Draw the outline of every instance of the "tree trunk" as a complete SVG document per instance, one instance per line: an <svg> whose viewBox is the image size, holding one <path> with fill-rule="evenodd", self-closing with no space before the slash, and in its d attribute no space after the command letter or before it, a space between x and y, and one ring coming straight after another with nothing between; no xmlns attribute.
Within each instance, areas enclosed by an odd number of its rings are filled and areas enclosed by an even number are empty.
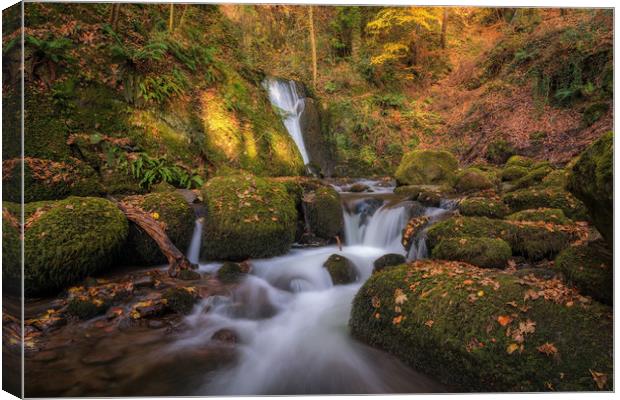
<svg viewBox="0 0 620 400"><path fill-rule="evenodd" d="M169 20L169 32L172 32L173 30L174 12L174 4L171 3L170 5Z"/></svg>
<svg viewBox="0 0 620 400"><path fill-rule="evenodd" d="M446 6L443 11L443 15L441 31L441 36L440 40L441 48L444 49L446 48L446 34L448 22L448 9Z"/></svg>
<svg viewBox="0 0 620 400"><path fill-rule="evenodd" d="M115 31L117 30L119 13L120 9L120 3L117 3L112 5L111 15L110 20L110 24L113 30Z"/></svg>
<svg viewBox="0 0 620 400"><path fill-rule="evenodd" d="M310 38L312 58L313 82L313 87L316 91L317 73L317 56L316 41L314 28L313 17L313 6L308 6L309 10L309 26Z"/></svg>
<svg viewBox="0 0 620 400"><path fill-rule="evenodd" d="M133 222L143 230L154 240L168 260L169 266L168 272L171 277L176 277L181 269L191 269L191 264L187 259L184 254L180 252L167 236L164 229L150 214L139 208L128 203L121 201L116 203L119 209L126 215L127 219Z"/></svg>

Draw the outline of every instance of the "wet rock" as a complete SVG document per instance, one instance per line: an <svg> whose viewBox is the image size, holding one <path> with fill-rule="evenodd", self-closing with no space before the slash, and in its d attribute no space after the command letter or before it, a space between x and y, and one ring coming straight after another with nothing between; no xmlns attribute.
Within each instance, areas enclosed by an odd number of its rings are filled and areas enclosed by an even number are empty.
<svg viewBox="0 0 620 400"><path fill-rule="evenodd" d="M322 266L327 269L332 279L334 285L348 284L357 281L357 271L352 261L338 254L332 254Z"/></svg>
<svg viewBox="0 0 620 400"><path fill-rule="evenodd" d="M210 340L212 340L226 343L233 344L237 343L239 340L237 334L233 330L224 328L225 329L221 329L214 333Z"/></svg>
<svg viewBox="0 0 620 400"><path fill-rule="evenodd" d="M299 247L318 247L327 245L328 241L322 238L318 237L311 232L304 232L299 239L298 244L302 246Z"/></svg>
<svg viewBox="0 0 620 400"><path fill-rule="evenodd" d="M179 271L178 279L185 280L197 280L201 279L201 275L197 272L192 270L186 269Z"/></svg>
<svg viewBox="0 0 620 400"><path fill-rule="evenodd" d="M347 191L357 193L369 191L369 189L370 189L368 185L361 183L357 182L359 183L355 183L350 186Z"/></svg>
<svg viewBox="0 0 620 400"><path fill-rule="evenodd" d="M342 232L344 225L340 196L332 187L326 186L320 188L313 192L307 193L303 198L303 208L308 227L313 234L323 239L330 240Z"/></svg>
<svg viewBox="0 0 620 400"><path fill-rule="evenodd" d="M51 350L44 350L46 351L41 351L37 353L32 357L31 356L31 360L40 361L46 362L56 360L59 356L58 352Z"/></svg>
<svg viewBox="0 0 620 400"><path fill-rule="evenodd" d="M84 364L89 365L103 365L108 364L121 358L123 354L121 351L108 349L106 352L94 353L89 354L82 358L81 360Z"/></svg>
<svg viewBox="0 0 620 400"><path fill-rule="evenodd" d="M390 253L392 254L387 254L382 256L375 260L373 264L374 268L373 267L373 272L378 272L384 269L384 268L398 265L402 264L406 262L406 260L404 256L400 254Z"/></svg>
<svg viewBox="0 0 620 400"><path fill-rule="evenodd" d="M166 301L168 309L176 313L183 314L189 314L197 300L197 296L193 288L187 288L171 288L166 291L164 295L164 300Z"/></svg>
<svg viewBox="0 0 620 400"><path fill-rule="evenodd" d="M67 309L67 313L76 317L83 320L92 318L98 315L105 313L109 305L101 299L74 298L69 301Z"/></svg>
<svg viewBox="0 0 620 400"><path fill-rule="evenodd" d="M135 288L149 288L154 286L155 281L153 277L149 275L145 275L137 278L133 281L133 284Z"/></svg>
<svg viewBox="0 0 620 400"><path fill-rule="evenodd" d="M164 327L165 325L165 323L161 321L157 320L150 320L148 323L148 327L152 329L159 329Z"/></svg>
<svg viewBox="0 0 620 400"><path fill-rule="evenodd" d="M130 317L135 320L135 319L148 318L157 316L161 315L165 312L166 308L170 306L170 301L166 300L158 299L160 300L147 300L139 302L133 305L132 309L130 313Z"/></svg>
<svg viewBox="0 0 620 400"><path fill-rule="evenodd" d="M411 218L402 233L402 237L401 242L406 251L409 251L414 241L417 236L428 224L431 219L427 216L418 216L420 217Z"/></svg>

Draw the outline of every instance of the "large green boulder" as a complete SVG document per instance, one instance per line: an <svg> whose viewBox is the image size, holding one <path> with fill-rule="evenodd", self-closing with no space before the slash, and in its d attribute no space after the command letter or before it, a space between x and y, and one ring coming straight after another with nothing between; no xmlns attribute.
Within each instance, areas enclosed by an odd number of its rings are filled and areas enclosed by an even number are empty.
<svg viewBox="0 0 620 400"><path fill-rule="evenodd" d="M186 252L189 246L194 228L196 217L194 212L182 195L176 192L163 192L124 197L123 201L138 207L147 212L163 226L166 234L171 241L182 253ZM124 262L128 264L145 265L154 265L166 263L166 258L156 243L150 236L134 223L130 223L129 235L124 248Z"/></svg>
<svg viewBox="0 0 620 400"><path fill-rule="evenodd" d="M459 193L483 190L492 188L495 184L494 180L496 179L491 173L485 172L477 168L472 168L470 167L458 173L455 179L454 187Z"/></svg>
<svg viewBox="0 0 620 400"><path fill-rule="evenodd" d="M441 260L464 261L480 267L489 268L505 268L509 259L512 255L512 251L508 243L501 239L496 238L474 237L461 237L459 238L447 238L440 241L432 250L431 258Z"/></svg>
<svg viewBox="0 0 620 400"><path fill-rule="evenodd" d="M305 194L303 198L303 208L307 223L312 233L318 237L328 240L332 239L343 231L344 221L342 208L339 195L332 187L323 186L312 192Z"/></svg>
<svg viewBox="0 0 620 400"><path fill-rule="evenodd" d="M87 164L76 159L61 162L27 157L24 161L24 202L61 199L70 196L98 196L103 194L104 190L95 171ZM2 199L13 202L21 202L21 164L19 159L3 161L3 186L5 190Z"/></svg>
<svg viewBox="0 0 620 400"><path fill-rule="evenodd" d="M613 247L613 133L609 132L594 143L584 151L573 167L568 179L567 186L568 190L584 203L588 210L596 227L601 233L610 247Z"/></svg>
<svg viewBox="0 0 620 400"><path fill-rule="evenodd" d="M512 182L512 186L511 190L515 190L529 187L534 186L540 184L543 180L547 176L554 171L553 168L548 165L540 165L542 166L532 169L528 173Z"/></svg>
<svg viewBox="0 0 620 400"><path fill-rule="evenodd" d="M510 212L509 208L499 198L483 197L472 197L463 199L458 205L458 208L461 214L467 216L480 216L492 218L502 218Z"/></svg>
<svg viewBox="0 0 620 400"><path fill-rule="evenodd" d="M501 220L482 217L466 217L456 216L432 225L427 232L427 241L429 249L433 250L443 239L452 238L469 238L469 237L502 239L509 244L514 255L523 256L531 260L538 260L555 256L560 251L570 245L577 237L576 232L568 227L561 225Z"/></svg>
<svg viewBox="0 0 620 400"><path fill-rule="evenodd" d="M286 253L294 241L296 229L297 213L294 197L288 192L284 184L247 174L213 177L202 187L203 197L206 202L207 213L203 230L201 254L204 259L237 261L249 258L268 257Z"/></svg>
<svg viewBox="0 0 620 400"><path fill-rule="evenodd" d="M551 187L534 187L530 188L521 189L505 194L501 199L514 211L520 211L529 209L546 208L552 208L561 209L567 217L577 221L587 220L588 216L587 211L583 203L570 193L559 188Z"/></svg>
<svg viewBox="0 0 620 400"><path fill-rule="evenodd" d="M396 171L395 175L397 182L401 185L421 185L434 184L451 183L458 168L458 161L452 154L446 151L422 150L414 150L404 155Z"/></svg>
<svg viewBox="0 0 620 400"><path fill-rule="evenodd" d="M374 273L359 291L354 299L349 323L352 335L363 342L391 353L412 367L459 391L468 392L553 391L578 391L613 390L613 312L611 308L583 297L557 280L549 281L530 276L520 277L501 271L478 268L465 263L441 261L420 261Z"/></svg>
<svg viewBox="0 0 620 400"><path fill-rule="evenodd" d="M613 304L613 256L610 250L606 247L605 242L601 240L578 246L571 246L559 253L555 260L555 266L564 276L568 282L578 288L583 294L591 296L601 302L607 304Z"/></svg>
<svg viewBox="0 0 620 400"><path fill-rule="evenodd" d="M80 197L70 197L64 200L27 203L25 207L25 265L24 269L25 291L27 296L49 294L62 289L86 277L106 270L115 263L128 233L128 223L123 213L111 202L102 198Z"/></svg>

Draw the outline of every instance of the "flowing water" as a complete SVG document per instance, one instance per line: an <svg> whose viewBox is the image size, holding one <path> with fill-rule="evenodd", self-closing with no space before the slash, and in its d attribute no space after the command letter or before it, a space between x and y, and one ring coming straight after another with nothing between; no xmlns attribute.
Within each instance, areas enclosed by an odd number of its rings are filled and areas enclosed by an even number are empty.
<svg viewBox="0 0 620 400"><path fill-rule="evenodd" d="M217 332L228 332L236 338L236 360L231 366L204 374L202 386L195 388L195 394L241 395L246 394L284 394L411 393L444 391L441 385L409 368L392 356L359 343L350 337L347 326L353 297L372 272L374 260L387 253L407 254L400 243L401 233L411 215L439 215L444 209L428 209L410 201L403 201L387 190L380 193L341 193L345 223L345 246L340 250L335 246L307 249L295 249L283 256L251 261L252 271L229 295L210 297L202 301L186 319L187 328L166 351L174 353L212 343ZM341 254L355 263L359 279L352 284L334 286L323 264L331 254ZM200 264L201 272L215 272L219 263Z"/></svg>
<svg viewBox="0 0 620 400"><path fill-rule="evenodd" d="M305 105L304 98L299 94L297 82L274 78L269 78L264 81L263 85L267 89L269 98L272 104L282 111L283 122L289 134L296 144L300 152L305 165L309 165L310 159L304 141L300 120Z"/></svg>

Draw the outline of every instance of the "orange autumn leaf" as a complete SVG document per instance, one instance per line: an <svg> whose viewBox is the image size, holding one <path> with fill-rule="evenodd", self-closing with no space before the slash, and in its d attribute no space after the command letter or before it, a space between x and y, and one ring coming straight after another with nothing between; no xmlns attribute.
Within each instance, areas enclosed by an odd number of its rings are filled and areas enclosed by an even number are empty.
<svg viewBox="0 0 620 400"><path fill-rule="evenodd" d="M393 318L392 324L396 325L400 324L403 318L403 316L401 315L398 316Z"/></svg>
<svg viewBox="0 0 620 400"><path fill-rule="evenodd" d="M497 317L497 319L498 323L503 327L509 324L513 319L509 316L505 315L501 315Z"/></svg>

